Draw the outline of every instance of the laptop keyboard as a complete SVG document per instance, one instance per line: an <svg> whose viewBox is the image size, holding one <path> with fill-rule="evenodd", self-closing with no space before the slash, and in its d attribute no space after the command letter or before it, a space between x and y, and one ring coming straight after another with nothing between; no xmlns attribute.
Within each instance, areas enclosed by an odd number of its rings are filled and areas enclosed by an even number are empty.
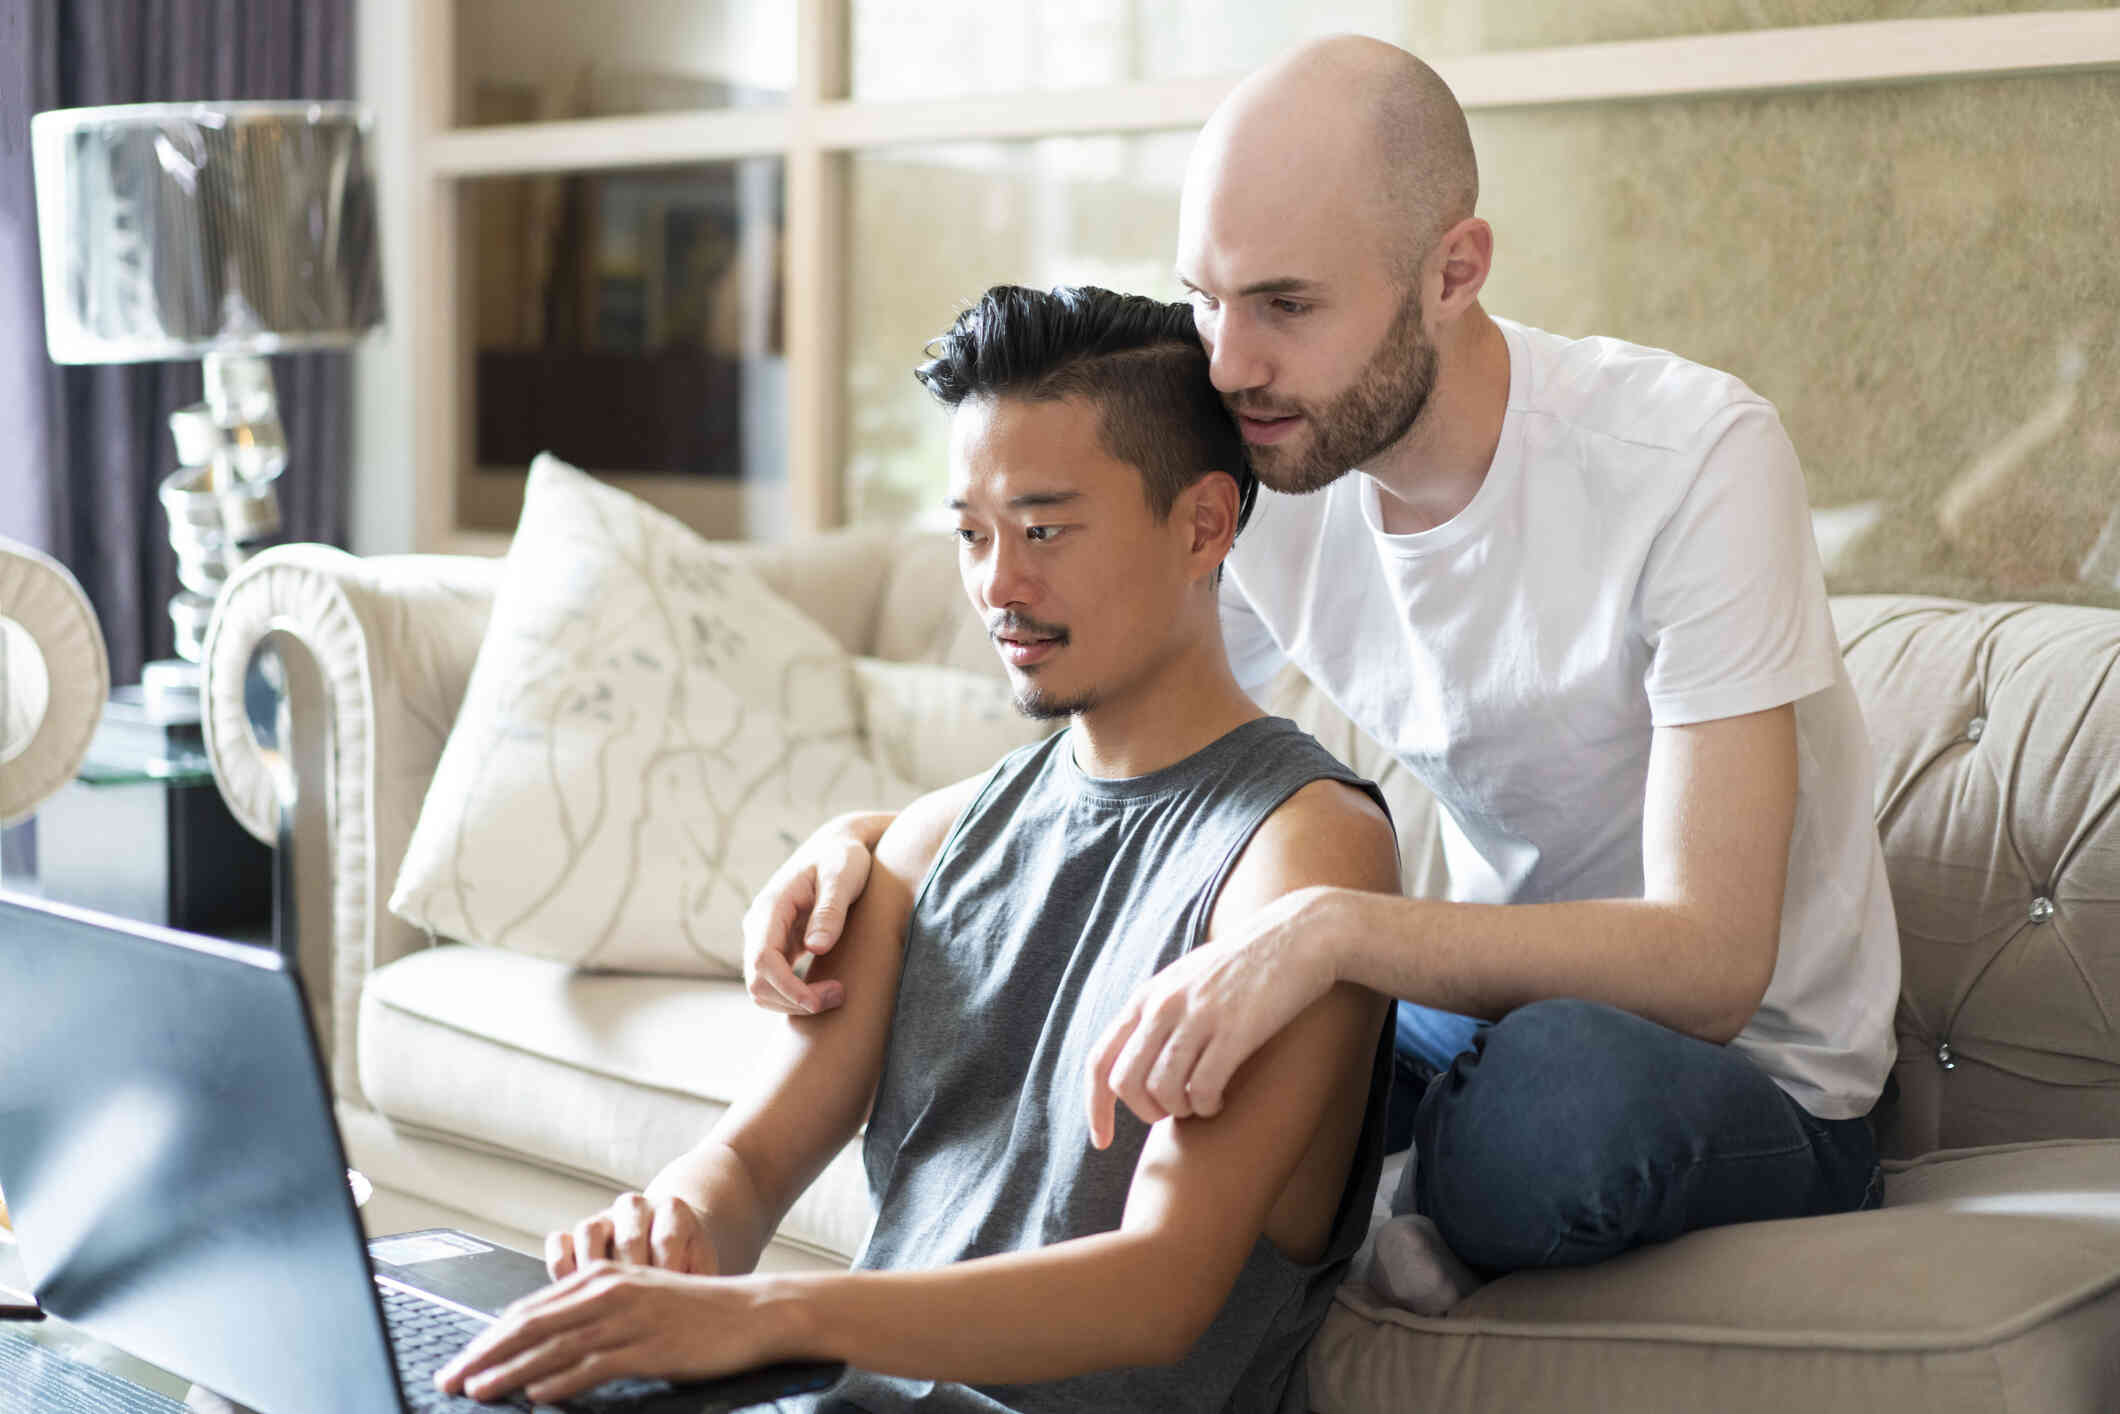
<svg viewBox="0 0 2120 1414"><path fill-rule="evenodd" d="M480 1333L489 1323L424 1299L391 1285L378 1283L389 1338L397 1365L400 1384L409 1406L421 1414L490 1411L498 1407L533 1408L529 1401L517 1394L499 1404L483 1403L468 1397L444 1394L433 1385L434 1373Z"/></svg>

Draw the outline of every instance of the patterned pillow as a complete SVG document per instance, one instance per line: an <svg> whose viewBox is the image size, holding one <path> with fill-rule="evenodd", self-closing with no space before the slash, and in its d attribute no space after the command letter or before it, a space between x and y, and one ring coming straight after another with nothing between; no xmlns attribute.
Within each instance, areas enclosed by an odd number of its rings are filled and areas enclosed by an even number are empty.
<svg viewBox="0 0 2120 1414"><path fill-rule="evenodd" d="M1066 723L1026 719L1015 708L1006 680L946 666L863 657L853 663L861 697L865 732L873 756L890 770L924 790L937 789L988 769L1007 753L1040 740Z"/></svg>
<svg viewBox="0 0 2120 1414"><path fill-rule="evenodd" d="M844 809L901 807L918 792L862 753L851 657L830 634L679 522L547 455L532 465L523 512L463 704L425 799L391 901L391 911L432 933L598 969L713 976L741 975L740 917L757 887L811 829Z"/></svg>

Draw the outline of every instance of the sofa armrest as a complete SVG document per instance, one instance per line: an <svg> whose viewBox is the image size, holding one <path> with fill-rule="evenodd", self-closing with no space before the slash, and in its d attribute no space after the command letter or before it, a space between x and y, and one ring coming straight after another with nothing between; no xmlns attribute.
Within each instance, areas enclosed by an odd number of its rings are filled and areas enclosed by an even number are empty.
<svg viewBox="0 0 2120 1414"><path fill-rule="evenodd" d="M298 544L267 551L246 565L221 593L206 643L205 740L217 783L237 820L263 841L279 840L281 772L290 770L298 790L292 835L297 957L335 1089L342 1099L361 1103L353 1041L361 989L367 973L429 943L423 932L389 915L385 903L445 740L459 709L490 611L502 561L460 556L357 557L322 545ZM262 645L279 650L288 682L277 738L289 747L284 756L261 748L245 706L252 657Z"/></svg>

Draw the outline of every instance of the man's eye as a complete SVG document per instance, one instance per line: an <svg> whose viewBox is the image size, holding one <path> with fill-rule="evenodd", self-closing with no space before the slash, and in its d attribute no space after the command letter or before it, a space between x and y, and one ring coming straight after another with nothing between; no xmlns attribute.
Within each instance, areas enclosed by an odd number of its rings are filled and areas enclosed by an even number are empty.
<svg viewBox="0 0 2120 1414"><path fill-rule="evenodd" d="M1035 542L1047 542L1055 538L1063 527L1048 525L1033 525L1026 529L1026 537Z"/></svg>
<svg viewBox="0 0 2120 1414"><path fill-rule="evenodd" d="M1307 303L1283 298L1276 298L1271 302L1271 306L1276 312L1288 315L1298 315L1309 312L1310 307Z"/></svg>
<svg viewBox="0 0 2120 1414"><path fill-rule="evenodd" d="M979 534L976 530L968 528L958 528L952 531L958 543L964 546L972 546L979 543Z"/></svg>

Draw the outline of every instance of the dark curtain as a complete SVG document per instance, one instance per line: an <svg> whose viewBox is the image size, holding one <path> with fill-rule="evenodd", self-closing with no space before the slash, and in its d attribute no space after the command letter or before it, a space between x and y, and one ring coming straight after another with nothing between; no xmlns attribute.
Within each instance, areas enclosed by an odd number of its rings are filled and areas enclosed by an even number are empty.
<svg viewBox="0 0 2120 1414"><path fill-rule="evenodd" d="M160 101L341 98L351 96L354 0L0 0L0 430L0 532L50 552L75 572L96 607L110 650L114 683L137 682L143 662L173 654L166 604L178 588L156 486L177 465L166 422L170 412L203 397L198 362L59 368L46 356L27 115L49 108ZM271 358L289 445L289 467L278 483L286 539L345 542L351 369L343 352Z"/></svg>

